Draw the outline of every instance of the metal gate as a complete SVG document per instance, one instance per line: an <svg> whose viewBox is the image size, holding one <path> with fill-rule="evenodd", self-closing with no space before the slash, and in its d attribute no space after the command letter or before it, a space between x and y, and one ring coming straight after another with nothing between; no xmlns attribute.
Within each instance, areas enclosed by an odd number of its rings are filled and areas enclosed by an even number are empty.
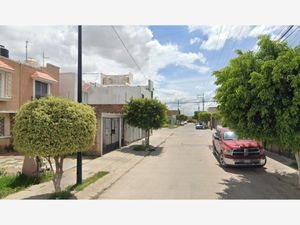
<svg viewBox="0 0 300 225"><path fill-rule="evenodd" d="M119 144L119 118L103 118L103 154L105 154L120 147Z"/></svg>

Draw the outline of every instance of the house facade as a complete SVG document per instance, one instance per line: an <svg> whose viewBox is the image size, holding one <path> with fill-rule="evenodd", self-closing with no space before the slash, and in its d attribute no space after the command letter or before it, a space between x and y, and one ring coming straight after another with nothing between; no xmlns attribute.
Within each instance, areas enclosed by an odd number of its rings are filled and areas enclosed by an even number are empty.
<svg viewBox="0 0 300 225"><path fill-rule="evenodd" d="M95 150L99 156L125 145L145 137L145 132L141 129L128 125L123 118L122 110L125 104L132 98L153 98L153 82L149 80L148 85L142 86L138 86L132 85L132 74L118 75L111 75L101 74L101 84L91 83L84 83L82 88L83 92L83 102L94 107L97 115L97 134Z"/></svg>
<svg viewBox="0 0 300 225"><path fill-rule="evenodd" d="M21 63L10 59L6 56L0 55L0 148L4 148L12 144L11 135L11 130L13 125L14 117L17 112L24 103L33 99L49 95L59 96L59 67L49 64L45 67L41 67L28 63Z"/></svg>
<svg viewBox="0 0 300 225"><path fill-rule="evenodd" d="M75 101L77 101L77 74L76 74L72 72L67 72L63 73L60 73L60 78L59 80L61 85L59 85L59 93L60 97L66 98Z"/></svg>
<svg viewBox="0 0 300 225"><path fill-rule="evenodd" d="M168 120L169 124L172 124L173 125L177 123L177 121L176 116L179 115L180 115L180 110L168 110L167 112Z"/></svg>

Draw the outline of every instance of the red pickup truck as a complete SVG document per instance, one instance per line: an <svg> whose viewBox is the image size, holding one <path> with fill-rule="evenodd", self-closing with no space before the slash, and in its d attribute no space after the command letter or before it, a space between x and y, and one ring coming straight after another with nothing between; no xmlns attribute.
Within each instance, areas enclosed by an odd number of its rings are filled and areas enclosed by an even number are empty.
<svg viewBox="0 0 300 225"><path fill-rule="evenodd" d="M263 167L266 163L266 158L264 150L255 140L238 139L236 133L232 131L227 128L217 128L215 133L213 135L213 147L216 154L218 155L220 164L224 167L229 166L258 166Z"/></svg>

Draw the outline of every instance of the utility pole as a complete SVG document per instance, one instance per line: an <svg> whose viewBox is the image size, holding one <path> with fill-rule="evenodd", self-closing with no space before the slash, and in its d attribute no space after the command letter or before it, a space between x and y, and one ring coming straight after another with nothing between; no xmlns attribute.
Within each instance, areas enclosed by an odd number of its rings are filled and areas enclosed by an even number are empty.
<svg viewBox="0 0 300 225"><path fill-rule="evenodd" d="M24 62L27 62L28 58L27 50L28 46L28 40L26 40L26 46L25 44L26 50L26 61Z"/></svg>
<svg viewBox="0 0 300 225"><path fill-rule="evenodd" d="M179 104L179 99L178 102L178 113L180 113Z"/></svg>
<svg viewBox="0 0 300 225"><path fill-rule="evenodd" d="M44 50L43 52L43 68L44 66L44 61L45 59L49 59L49 57L46 57L44 53Z"/></svg>
<svg viewBox="0 0 300 225"><path fill-rule="evenodd" d="M78 27L78 90L77 94L78 102L81 103L82 101L82 28L80 24ZM77 152L77 178L76 183L77 185L82 184L82 152Z"/></svg>

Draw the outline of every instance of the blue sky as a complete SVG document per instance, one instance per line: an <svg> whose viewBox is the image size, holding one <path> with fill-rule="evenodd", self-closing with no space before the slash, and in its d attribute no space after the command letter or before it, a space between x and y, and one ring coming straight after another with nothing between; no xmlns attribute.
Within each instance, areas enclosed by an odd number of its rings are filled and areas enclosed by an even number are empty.
<svg viewBox="0 0 300 225"><path fill-rule="evenodd" d="M154 80L155 97L167 104L170 109L177 109L177 102L180 101L180 109L184 114L191 115L198 108L199 96L203 93L207 101L212 100L216 88L212 72L226 66L230 58L235 57L234 49L249 50L257 50L256 44L258 35L269 34L273 39L277 39L289 26L266 26L262 25L256 26L227 25L207 26L160 26L83 26L83 63L84 81L89 82L100 82L100 73L113 74L124 74L131 72L134 76L134 85L146 85L148 79ZM25 40L29 41L28 51L29 57L36 59L42 64L42 56L43 50L48 58L44 61L60 66L62 72L77 72L77 26L0 26L0 44L5 45L10 51L10 55L12 59L23 61L25 57ZM291 35L287 40L292 47L298 44L300 37L298 26L294 26ZM206 103L205 109L209 106L214 106L214 103ZM127 51L118 37L119 35L126 47Z"/></svg>

